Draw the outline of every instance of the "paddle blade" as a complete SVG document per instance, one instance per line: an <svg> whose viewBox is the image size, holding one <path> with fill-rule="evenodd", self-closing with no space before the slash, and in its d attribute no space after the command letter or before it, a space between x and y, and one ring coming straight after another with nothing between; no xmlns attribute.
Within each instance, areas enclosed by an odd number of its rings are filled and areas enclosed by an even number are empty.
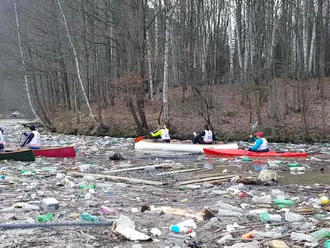
<svg viewBox="0 0 330 248"><path fill-rule="evenodd" d="M144 136L140 136L134 139L134 143L136 143L144 139L146 137Z"/></svg>
<svg viewBox="0 0 330 248"><path fill-rule="evenodd" d="M256 130L258 126L258 121L256 121L253 125L251 129L252 129L252 132L256 131Z"/></svg>

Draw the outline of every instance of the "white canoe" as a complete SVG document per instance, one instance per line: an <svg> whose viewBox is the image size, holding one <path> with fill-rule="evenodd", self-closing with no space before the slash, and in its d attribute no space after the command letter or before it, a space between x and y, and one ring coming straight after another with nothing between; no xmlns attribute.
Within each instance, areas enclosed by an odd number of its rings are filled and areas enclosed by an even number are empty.
<svg viewBox="0 0 330 248"><path fill-rule="evenodd" d="M150 150L148 151L155 150L169 151L180 152L203 153L204 153L203 148L208 148L227 149L238 149L238 147L237 143L223 144L195 144L189 143L191 144L179 143L161 143L153 142L149 140L142 140L136 143L135 144L135 149L140 150Z"/></svg>

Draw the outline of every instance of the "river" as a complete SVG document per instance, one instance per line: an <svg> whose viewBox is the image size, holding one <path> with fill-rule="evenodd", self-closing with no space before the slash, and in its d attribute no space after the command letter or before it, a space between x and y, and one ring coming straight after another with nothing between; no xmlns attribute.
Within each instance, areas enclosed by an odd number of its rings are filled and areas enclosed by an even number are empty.
<svg viewBox="0 0 330 248"><path fill-rule="evenodd" d="M54 213L55 222L78 220L81 213L86 212L97 215L101 221L112 219L121 214L130 215L137 223L139 230L147 233L151 227L157 226L166 235L155 242L145 244L141 247L163 247L184 242L181 238L172 235L168 236L168 226L180 220L177 216L164 215L151 211L147 216L139 209L144 206L168 206L198 212L206 206L211 206L216 203L219 197L210 197L231 185L224 181L208 180L198 183L183 183L189 180L195 180L215 176L231 176L257 177L261 170L268 168L273 169L278 173L279 184L273 187L291 192L296 187L310 188L316 185L320 194L330 183L330 144L271 144L272 149L283 150L306 151L312 154L306 159L280 159L266 160L262 159L247 161L241 158L206 158L203 154L138 152L134 150L134 143L132 138L120 138L57 134L40 129L43 146L75 146L78 157L71 159L37 158L35 162L0 161L0 173L4 178L1 183L1 207L7 207L19 202L24 202L40 205L40 201L46 197L55 197L60 203L60 209ZM42 229L38 230L4 231L0 233L1 237L7 239L8 245L3 247L27 246L44 247L102 247L106 244L110 247L132 247L132 243L119 241L108 228L94 228L74 230L67 228L59 230L49 229L44 236ZM28 121L24 120L9 119L0 121L0 125L5 131L7 146L12 148L17 147L22 143L21 133L28 130L22 125ZM33 222L36 217L46 213L41 209L37 211L27 212L16 210L12 213L0 213L0 223ZM105 177L95 178L93 174L117 176L123 178L132 178L152 182L149 184L139 184L123 180L113 180ZM112 208L116 213L112 216L105 216L97 212L103 204ZM252 186L245 186L244 191L269 191L266 186ZM108 158L115 153L120 153L125 160L112 161ZM95 189L82 190L81 186L95 183ZM22 174L22 170L30 170L34 172L29 176ZM288 164L298 164L300 169L290 169ZM125 170L137 166L146 167L139 170ZM247 143L239 142L240 147L248 147ZM204 243L210 242L210 238L204 238ZM114 173L115 169L120 171Z"/></svg>

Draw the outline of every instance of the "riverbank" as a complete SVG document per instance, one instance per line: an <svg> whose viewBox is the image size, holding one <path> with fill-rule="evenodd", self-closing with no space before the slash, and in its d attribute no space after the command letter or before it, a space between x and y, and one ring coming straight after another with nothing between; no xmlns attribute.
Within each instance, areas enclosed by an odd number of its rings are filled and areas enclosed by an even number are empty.
<svg viewBox="0 0 330 248"><path fill-rule="evenodd" d="M213 89L213 97L210 101L211 107L207 110L201 101L196 95L192 89L188 89L185 93L184 100L180 88L171 89L169 97L170 121L170 131L173 138L184 140L192 138L192 132L201 130L206 122L202 117L209 113L211 123L220 141L234 141L241 140L246 141L251 133L251 126L258 119L254 111L255 107L242 92L232 87L226 86L218 86ZM308 105L306 116L295 108L293 99L287 100L288 104L287 109L288 113L284 114L284 108L283 103L279 104L279 119L276 125L271 117L266 97L260 112L261 123L259 122L258 130L262 130L265 133L268 140L273 142L296 143L330 142L330 123L323 121L330 119L330 104L329 100L322 102L312 99L317 99L312 92L313 87L311 87L311 94ZM115 99L114 105L106 107L100 111L97 105L94 104L93 109L99 120L102 115L102 125L95 124L89 116L86 108L79 112L79 121L76 113L59 110L52 113L51 117L52 123L57 132L67 134L74 134L122 137L135 137L139 135L132 115L130 112L125 99ZM161 115L162 94L155 95L153 103L146 103L144 108L150 131L158 128L158 120ZM293 93L293 88L289 94L289 98Z"/></svg>

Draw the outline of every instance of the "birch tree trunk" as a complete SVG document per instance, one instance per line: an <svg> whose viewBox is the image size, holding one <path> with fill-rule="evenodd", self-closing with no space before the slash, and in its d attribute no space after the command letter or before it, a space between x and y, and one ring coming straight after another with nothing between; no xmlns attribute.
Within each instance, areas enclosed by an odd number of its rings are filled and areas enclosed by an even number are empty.
<svg viewBox="0 0 330 248"><path fill-rule="evenodd" d="M153 100L153 79L152 74L153 76L152 67L152 56L151 49L150 38L150 34L148 30L146 34L147 46L148 64L148 71L149 89L150 101L152 104Z"/></svg>
<svg viewBox="0 0 330 248"><path fill-rule="evenodd" d="M168 96L169 76L169 69L170 57L169 59L170 53L170 47L169 49L170 43L170 17L167 13L166 17L165 32L165 42L164 47L165 45L164 58L164 70L163 89L163 110L164 122L167 126L169 123L169 115Z"/></svg>
<svg viewBox="0 0 330 248"><path fill-rule="evenodd" d="M61 5L60 0L57 0L57 1L61 14L62 15L64 24L68 39L74 55L76 70L78 78L78 79L82 92L90 113L90 115L97 124L97 121L90 104L84 87L81 76L80 72L79 63L76 50L71 38L68 28L66 17L63 10Z"/></svg>
<svg viewBox="0 0 330 248"><path fill-rule="evenodd" d="M316 0L313 0L314 7L313 16L313 21L312 36L310 48L309 58L308 67L308 72L311 73L312 71L312 67L314 58L315 48L316 30L316 16L318 12L318 5Z"/></svg>
<svg viewBox="0 0 330 248"><path fill-rule="evenodd" d="M20 27L18 16L18 13L16 4L16 0L13 0L14 9L15 13L16 24L17 32L17 37L20 54L21 59L22 63L22 70L23 68L25 87L29 103L29 105L34 116L37 120L38 121L39 121L45 126L49 128L49 125L46 125L46 123L44 123L38 115L33 106L29 89L25 62L23 49L21 44Z"/></svg>
<svg viewBox="0 0 330 248"><path fill-rule="evenodd" d="M229 65L230 77L233 78L234 72L234 53L235 41L234 37L235 31L234 26L235 21L235 17L232 13L233 11L234 10L230 9L227 11L229 12L228 17L229 18L228 23L229 23L228 28L228 35L229 57Z"/></svg>
<svg viewBox="0 0 330 248"><path fill-rule="evenodd" d="M302 36L303 42L303 57L304 55L303 64L304 62L303 67L305 71L306 72L307 72L308 58L308 50L307 52L308 46L308 38L307 15L307 9L308 2L307 0L303 0L303 7L302 5L303 12L302 17L303 15L303 22L302 26L303 30L303 38Z"/></svg>

